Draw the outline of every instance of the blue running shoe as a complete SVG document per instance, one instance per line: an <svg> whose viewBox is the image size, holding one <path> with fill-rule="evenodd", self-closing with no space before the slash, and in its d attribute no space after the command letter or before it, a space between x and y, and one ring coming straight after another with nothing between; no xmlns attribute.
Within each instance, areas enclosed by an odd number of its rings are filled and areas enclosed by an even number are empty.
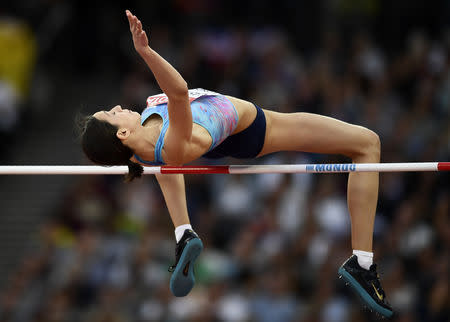
<svg viewBox="0 0 450 322"><path fill-rule="evenodd" d="M344 279L361 298L369 308L383 316L388 318L393 315L393 311L390 305L386 302L385 293L381 285L376 269L376 264L371 265L370 270L363 269L358 263L356 255L352 255L338 270L340 277Z"/></svg>
<svg viewBox="0 0 450 322"><path fill-rule="evenodd" d="M172 272L172 276L170 280L170 288L173 294L178 297L186 296L191 290L195 284L194 265L197 258L203 249L203 243L195 232L189 229L187 229L178 243L177 242L175 253L176 257L176 261L174 265L169 267L169 272Z"/></svg>

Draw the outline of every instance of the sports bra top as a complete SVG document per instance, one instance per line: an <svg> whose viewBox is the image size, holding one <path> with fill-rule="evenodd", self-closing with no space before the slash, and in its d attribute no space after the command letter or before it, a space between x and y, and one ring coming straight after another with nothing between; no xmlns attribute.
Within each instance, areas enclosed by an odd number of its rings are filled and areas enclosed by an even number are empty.
<svg viewBox="0 0 450 322"><path fill-rule="evenodd" d="M193 120L193 122L198 124L208 131L212 139L212 143L208 151L212 150L227 138L236 128L238 121L238 114L233 104L224 96L218 93L199 88L189 90L189 97ZM141 125L152 115L157 114L162 117L163 122L161 131L155 146L155 154L154 161L148 161L144 160L135 154L134 156L139 162L149 165L161 165L165 163L162 157L162 150L164 146L164 138L170 123L169 121L167 105L168 99L165 93L148 97L146 109L141 113Z"/></svg>

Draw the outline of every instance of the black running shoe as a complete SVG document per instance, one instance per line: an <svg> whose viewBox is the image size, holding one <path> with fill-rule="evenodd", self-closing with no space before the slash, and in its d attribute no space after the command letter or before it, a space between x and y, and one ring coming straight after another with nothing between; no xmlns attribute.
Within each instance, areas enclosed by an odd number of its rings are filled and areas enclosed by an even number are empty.
<svg viewBox="0 0 450 322"><path fill-rule="evenodd" d="M178 297L186 296L191 290L195 284L194 267L195 261L201 252L203 248L202 242L198 236L194 231L187 229L180 240L177 244L175 249L176 261L174 265L169 267L169 272L173 272L170 281L170 288L173 294Z"/></svg>
<svg viewBox="0 0 450 322"><path fill-rule="evenodd" d="M338 273L357 293L368 307L385 317L390 317L393 315L393 311L390 305L386 302L385 293L380 283L376 268L376 264L371 265L370 270L367 270L361 267L358 263L356 255L353 255L339 268Z"/></svg>

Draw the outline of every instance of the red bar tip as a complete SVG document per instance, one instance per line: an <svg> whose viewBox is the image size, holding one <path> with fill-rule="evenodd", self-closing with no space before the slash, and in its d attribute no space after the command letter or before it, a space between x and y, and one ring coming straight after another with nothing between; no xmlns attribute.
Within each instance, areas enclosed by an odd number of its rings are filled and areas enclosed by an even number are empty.
<svg viewBox="0 0 450 322"><path fill-rule="evenodd" d="M438 162L438 163L437 167L438 171L450 171L450 162Z"/></svg>

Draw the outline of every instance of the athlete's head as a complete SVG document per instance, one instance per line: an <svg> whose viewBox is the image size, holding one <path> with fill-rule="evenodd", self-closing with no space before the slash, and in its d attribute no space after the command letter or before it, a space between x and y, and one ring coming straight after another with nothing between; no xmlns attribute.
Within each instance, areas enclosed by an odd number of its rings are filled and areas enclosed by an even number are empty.
<svg viewBox="0 0 450 322"><path fill-rule="evenodd" d="M140 125L140 114L124 109L119 106L117 106L107 111L100 111L92 115L85 117L82 122L81 139L82 148L86 156L93 162L97 164L106 166L121 165L128 165L129 169L129 173L126 177L126 181L131 181L136 177L140 177L143 171L142 166L130 160L134 153L131 147L134 136Z"/></svg>

